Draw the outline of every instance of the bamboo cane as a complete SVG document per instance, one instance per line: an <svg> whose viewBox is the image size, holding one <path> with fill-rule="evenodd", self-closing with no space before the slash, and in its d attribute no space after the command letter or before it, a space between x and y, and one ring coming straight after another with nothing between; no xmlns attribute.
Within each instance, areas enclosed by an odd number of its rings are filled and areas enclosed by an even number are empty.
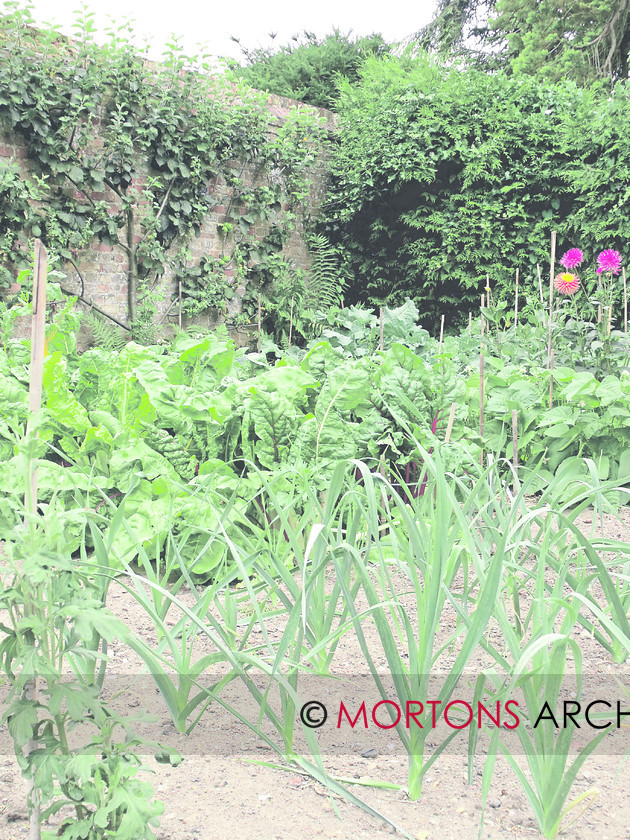
<svg viewBox="0 0 630 840"><path fill-rule="evenodd" d="M550 373L549 400L549 408L551 409L553 405L553 376L554 358L553 335L553 296L555 269L556 243L556 231L552 231L551 236L550 274L549 291L549 330L548 353L548 365Z"/></svg>
<svg viewBox="0 0 630 840"><path fill-rule="evenodd" d="M628 333L628 308L627 293L626 272L625 267L622 268L623 290L623 297L624 319L624 333Z"/></svg>
<svg viewBox="0 0 630 840"><path fill-rule="evenodd" d="M518 321L519 303L519 269L517 266L516 270L515 285L515 299L514 318L515 334L517 330Z"/></svg>
<svg viewBox="0 0 630 840"><path fill-rule="evenodd" d="M33 290L33 310L31 326L31 357L29 391L29 413L26 432L27 437L41 407L43 380L43 366L45 346L46 289L47 273L47 252L40 240L35 240ZM29 513L35 513L37 505L37 470L33 468L30 478L30 498L25 498L25 505Z"/></svg>
<svg viewBox="0 0 630 840"><path fill-rule="evenodd" d="M518 481L518 415L516 410L512 410L512 424L513 446L513 451L512 462L514 474L513 477L513 493L515 497L518 493L519 488Z"/></svg>
<svg viewBox="0 0 630 840"><path fill-rule="evenodd" d="M380 334L379 343L379 349L383 352L384 346L384 322L383 307L380 307L379 310Z"/></svg>
<svg viewBox="0 0 630 840"><path fill-rule="evenodd" d="M27 439L41 409L43 382L43 366L45 350L46 287L47 277L47 252L40 240L36 239L34 253L33 297L33 311L31 325L31 357L29 391L29 410L26 433ZM29 787L28 795L31 806L29 825L29 840L41 840L41 809L39 792L34 785L34 780L31 776L28 783ZM28 478L29 484L26 490L25 499L26 517L35 517L37 510L37 467L31 464L31 472ZM25 689L30 700L35 703L38 697L38 685L35 677ZM28 755L36 750L37 744L32 739L27 742L26 751Z"/></svg>
<svg viewBox="0 0 630 840"><path fill-rule="evenodd" d="M439 340L439 344L438 355L440 355L442 351L443 339L444 327L444 323L445 317L442 313L441 320L440 335Z"/></svg>
<svg viewBox="0 0 630 840"><path fill-rule="evenodd" d="M472 313L473 312L469 311L469 320L468 329L469 335L472 335Z"/></svg>
<svg viewBox="0 0 630 840"><path fill-rule="evenodd" d="M454 423L455 415L457 405L454 401L451 405L450 410L444 441L447 444L450 440Z"/></svg>
<svg viewBox="0 0 630 840"><path fill-rule="evenodd" d="M480 437L483 438L484 422L484 341L484 325L485 321L483 312L485 297L482 293L481 300L481 327L480 350L479 368L480 374L480 408L479 427ZM483 467L484 452L482 447L480 454L480 465Z"/></svg>
<svg viewBox="0 0 630 840"><path fill-rule="evenodd" d="M613 308L611 303L609 306L608 316L607 331L607 337L610 337L611 333L612 319L612 310Z"/></svg>
<svg viewBox="0 0 630 840"><path fill-rule="evenodd" d="M257 351L260 352L261 350L261 294L259 291L258 296L257 326L258 333L257 344Z"/></svg>
<svg viewBox="0 0 630 840"><path fill-rule="evenodd" d="M181 280L178 283L178 325L180 331L182 328L182 285Z"/></svg>

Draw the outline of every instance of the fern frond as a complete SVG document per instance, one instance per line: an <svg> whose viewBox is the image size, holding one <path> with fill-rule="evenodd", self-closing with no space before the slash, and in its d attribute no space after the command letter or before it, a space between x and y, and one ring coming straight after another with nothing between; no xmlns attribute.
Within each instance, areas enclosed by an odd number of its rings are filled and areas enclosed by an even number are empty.
<svg viewBox="0 0 630 840"><path fill-rule="evenodd" d="M92 311L90 311L83 315L83 320L90 331L93 345L104 349L113 351L122 349L126 343L126 337L120 329L104 318Z"/></svg>
<svg viewBox="0 0 630 840"><path fill-rule="evenodd" d="M318 234L311 234L308 243L312 260L309 272L305 301L306 307L311 310L326 309L339 305L342 296L344 283L340 277L336 253L324 235Z"/></svg>

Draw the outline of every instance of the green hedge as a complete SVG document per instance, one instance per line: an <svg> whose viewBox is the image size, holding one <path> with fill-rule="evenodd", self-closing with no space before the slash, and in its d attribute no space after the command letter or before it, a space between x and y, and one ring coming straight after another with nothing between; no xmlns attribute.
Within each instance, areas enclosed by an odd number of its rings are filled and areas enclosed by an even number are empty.
<svg viewBox="0 0 630 840"><path fill-rule="evenodd" d="M477 305L488 274L493 287L511 297L515 268L520 267L524 284L534 283L536 262L548 265L550 231L558 231L558 257L565 248L580 246L592 264L601 248L623 250L630 228L627 206L630 158L628 85L619 85L611 99L596 101L593 95L568 82L546 86L529 77L517 78L442 67L424 55L367 59L359 85L343 84L339 101L341 129L332 164L332 182L321 225L332 242L342 246L351 302L396 304L408 296L414 300L427 327L444 312L451 323L463 319L470 308Z"/></svg>

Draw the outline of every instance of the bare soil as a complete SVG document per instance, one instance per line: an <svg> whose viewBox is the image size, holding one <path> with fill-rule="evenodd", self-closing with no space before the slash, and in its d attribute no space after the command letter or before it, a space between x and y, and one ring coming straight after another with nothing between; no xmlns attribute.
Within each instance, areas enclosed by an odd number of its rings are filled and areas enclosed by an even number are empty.
<svg viewBox="0 0 630 840"><path fill-rule="evenodd" d="M395 830L340 798L332 797L324 786L295 768L275 769L251 761L280 763L275 753L262 743L254 743L237 721L222 731L218 742L210 710L187 740L179 739L154 687L145 688L145 706L158 714L157 733L183 749L184 761L177 767L159 764L149 757L147 776L165 807L157 834L159 840L297 840L312 837L346 840L390 837ZM467 757L444 754L429 771L420 801L411 801L405 792L356 784L351 790L418 840L471 840L478 836L482 801L481 790L483 755L478 758L468 785ZM569 800L592 790L582 814L578 807L570 813L577 821L565 825L562 836L577 840L630 840L630 798L628 790L628 766L622 755L597 755L590 758L579 773ZM485 816L481 840L526 840L540 836L534 816L516 776L504 758L498 756ZM363 732L348 755L333 749L323 758L326 769L333 775L359 781L373 779L407 785L407 760L403 750L369 732ZM26 787L13 756L0 754L0 840L19 840L28 836L25 801ZM108 602L110 609L150 644L155 643L153 627L131 596L118 586L112 585ZM606 680L622 674L627 685L630 665L614 665L604 650L587 634L578 632L585 670ZM362 655L354 636L347 634L337 652L346 674L366 672ZM116 675L140 673L135 655L121 643L113 646L110 672ZM617 517L604 516L603 535L630 542L630 510L626 508ZM587 535L603 531L588 512L581 516L581 525ZM448 638L448 622L439 630Z"/></svg>

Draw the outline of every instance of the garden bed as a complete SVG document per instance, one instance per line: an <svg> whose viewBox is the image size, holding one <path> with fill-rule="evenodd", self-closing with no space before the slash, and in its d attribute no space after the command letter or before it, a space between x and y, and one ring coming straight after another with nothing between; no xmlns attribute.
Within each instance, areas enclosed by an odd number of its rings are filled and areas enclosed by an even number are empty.
<svg viewBox="0 0 630 840"><path fill-rule="evenodd" d="M210 709L187 740L177 736L170 717L153 682L144 684L144 704L158 719L151 733L181 748L185 760L177 767L156 763L152 758L146 763L158 798L166 804L156 835L161 840L209 840L214 837L244 840L297 840L306 837L347 838L392 836L392 828L339 798L298 768L275 769L256 762L278 763L277 757L262 741L257 742L237 720L222 728L220 744L212 735L213 721ZM476 760L470 785L465 755L445 755L435 764L424 781L422 799L413 803L404 791L357 784L351 790L418 840L454 840L476 836L481 819L483 753ZM597 755L588 760L577 777L569 801L595 788L600 794L588 799L586 810L563 835L576 840L625 840L630 836L630 806L624 784L625 766L623 755ZM370 779L405 787L407 775L407 758L399 744L383 746L382 732L358 732L350 755L334 749L323 759L330 774L358 782ZM520 784L506 761L499 756L487 802L482 838L494 840L508 836L517 840L541 836ZM3 793L0 802L0 840L15 840L27 836L25 788L13 756L0 756L0 779ZM132 595L113 583L108 596L109 608L150 645L156 644L155 629ZM576 630L583 659L583 672L607 679L611 673L630 681L630 664L612 664L605 651L584 630ZM601 535L614 540L630 541L630 509L622 508L617 516L604 514L601 520L589 509L578 518L581 531L590 538ZM142 666L134 653L119 642L111 646L108 679L117 679L120 674L136 680ZM365 663L355 636L348 633L341 641L335 658L336 668L347 674L364 672ZM452 630L447 616L436 641L439 646ZM379 644L372 624L364 627L370 646ZM179 598L188 605L194 602L190 590L179 591ZM199 656L210 649L202 640ZM282 633L284 621L279 619L276 632ZM196 754L204 749L200 745L208 745L208 754Z"/></svg>

